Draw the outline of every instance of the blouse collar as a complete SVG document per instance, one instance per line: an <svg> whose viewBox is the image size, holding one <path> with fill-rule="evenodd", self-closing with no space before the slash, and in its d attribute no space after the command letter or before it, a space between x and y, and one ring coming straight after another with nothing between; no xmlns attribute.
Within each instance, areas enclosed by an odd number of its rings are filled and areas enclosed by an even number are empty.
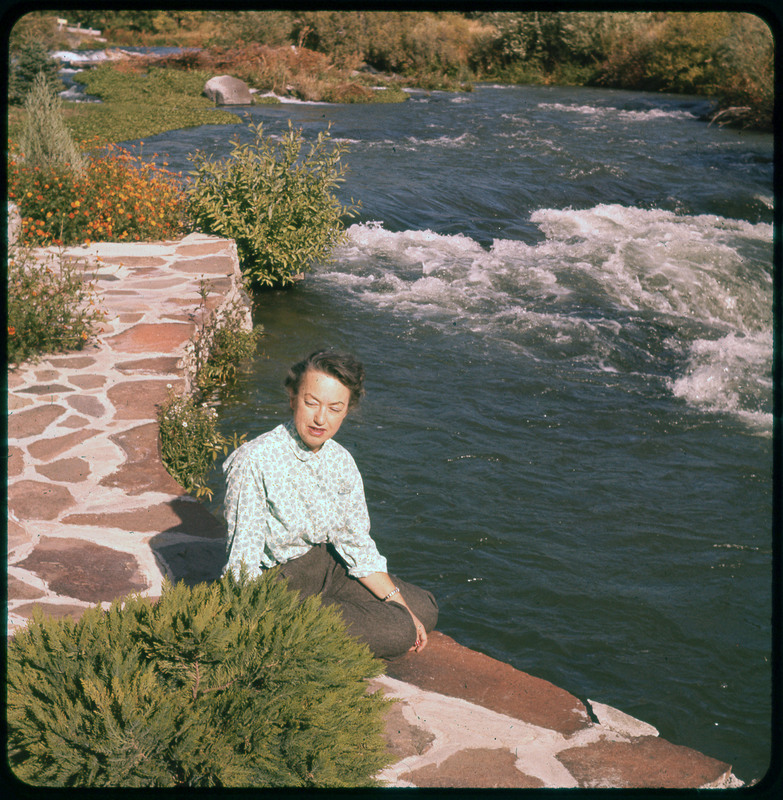
<svg viewBox="0 0 783 800"><path fill-rule="evenodd" d="M289 421L283 424L284 429L288 432L291 449L296 457L302 461L307 461L316 456L318 454L310 449L303 441L299 435L292 420Z"/></svg>

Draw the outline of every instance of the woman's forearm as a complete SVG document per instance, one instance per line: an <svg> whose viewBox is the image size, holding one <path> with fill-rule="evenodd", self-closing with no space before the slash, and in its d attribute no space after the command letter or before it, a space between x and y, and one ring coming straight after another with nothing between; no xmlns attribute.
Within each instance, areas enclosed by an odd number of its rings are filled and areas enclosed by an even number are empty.
<svg viewBox="0 0 783 800"><path fill-rule="evenodd" d="M386 572L377 572L358 579L371 593L381 600L389 602L396 602L404 606L411 615L416 629L416 641L412 649L418 651L424 648L427 642L427 635L425 627L408 605L401 592Z"/></svg>

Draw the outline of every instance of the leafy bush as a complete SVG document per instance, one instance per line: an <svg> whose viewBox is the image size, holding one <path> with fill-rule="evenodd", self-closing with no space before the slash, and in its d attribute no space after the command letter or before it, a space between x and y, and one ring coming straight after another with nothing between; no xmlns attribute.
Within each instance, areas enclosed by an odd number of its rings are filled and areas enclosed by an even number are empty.
<svg viewBox="0 0 783 800"><path fill-rule="evenodd" d="M199 497L204 495L211 496L212 492L205 482L206 477L219 455L225 455L241 443L244 437L236 438L232 442L219 433L216 427L217 411L196 396L178 395L170 388L168 397L161 405L158 414L161 459L167 470L183 488Z"/></svg>
<svg viewBox="0 0 783 800"><path fill-rule="evenodd" d="M50 57L46 46L40 41L28 39L19 45L11 55L8 79L8 102L12 105L19 105L23 104L37 77L42 75L51 95L62 89L62 83L59 77L59 66L55 60Z"/></svg>
<svg viewBox="0 0 783 800"><path fill-rule="evenodd" d="M195 316L198 320L198 329L192 343L192 366L196 391L192 394L177 394L169 387L168 397L159 408L158 417L161 459L168 471L185 490L199 497L205 496L212 497L214 491L206 484L206 479L218 456L227 454L244 442L247 434L225 437L216 429L217 413L207 400L211 395L234 380L241 361L253 355L262 332L261 325L249 330L243 326L244 312L238 301L212 315L208 309L209 284L203 281L200 288L202 301Z"/></svg>
<svg viewBox="0 0 783 800"><path fill-rule="evenodd" d="M114 144L89 161L82 174L76 174L67 167L34 168L17 158L9 164L9 198L17 204L22 220L22 241L27 244L46 245L54 243L65 245L95 241L135 241L158 240L178 235L184 228L184 197L176 176L154 162L147 162Z"/></svg>
<svg viewBox="0 0 783 800"><path fill-rule="evenodd" d="M48 170L61 169L81 174L84 170L86 159L76 145L63 120L61 100L52 92L51 85L43 73L39 73L34 80L32 87L25 101L26 117L20 143L21 153L27 168Z"/></svg>
<svg viewBox="0 0 783 800"><path fill-rule="evenodd" d="M343 180L345 168L340 162L345 149L340 143L330 148L329 132L320 132L306 154L302 153L304 143L301 130L295 130L289 121L288 131L276 142L270 137L264 137L262 125L249 125L254 140L246 144L234 140L229 158L219 161L201 151L191 158L197 167L187 188L190 212L196 226L205 232L235 239L243 273L254 287L288 286L316 260L327 258L334 246L342 240L344 233L341 216L352 213L354 207L342 206L332 190Z"/></svg>
<svg viewBox="0 0 783 800"><path fill-rule="evenodd" d="M97 306L93 284L86 280L83 268L73 262L49 254L47 261L36 261L29 251L11 247L7 264L7 359L9 363L20 363L41 354L70 350L80 350L92 337L94 325L103 318L104 312Z"/></svg>
<svg viewBox="0 0 783 800"><path fill-rule="evenodd" d="M381 735L386 700L366 693L365 680L381 672L381 662L372 658L368 649L347 636L338 613L311 597L303 602L270 572L258 579L234 578L231 571L218 582L190 587L166 584L157 605L135 595L107 610L89 608L78 622L46 618L39 614L9 642L7 668L7 732L10 766L19 779L33 785L79 787L345 787L371 785L375 774L389 762Z"/></svg>

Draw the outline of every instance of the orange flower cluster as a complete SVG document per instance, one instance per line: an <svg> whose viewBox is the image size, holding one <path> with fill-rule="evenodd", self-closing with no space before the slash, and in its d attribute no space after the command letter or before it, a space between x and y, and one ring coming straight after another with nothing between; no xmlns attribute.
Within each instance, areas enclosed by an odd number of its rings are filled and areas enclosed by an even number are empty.
<svg viewBox="0 0 783 800"><path fill-rule="evenodd" d="M97 241L151 241L174 237L182 233L185 223L185 198L180 185L180 177L154 162L147 162L116 145L110 145L103 153L91 159L86 170L80 175L67 168L49 169L28 168L21 159L12 159L9 165L9 199L17 205L21 218L21 238L26 245L67 245Z"/></svg>

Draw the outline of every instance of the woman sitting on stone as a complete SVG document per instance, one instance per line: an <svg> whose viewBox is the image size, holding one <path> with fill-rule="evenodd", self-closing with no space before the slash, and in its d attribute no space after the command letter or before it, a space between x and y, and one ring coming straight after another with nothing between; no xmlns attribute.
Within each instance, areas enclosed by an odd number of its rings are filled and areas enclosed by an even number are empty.
<svg viewBox="0 0 783 800"><path fill-rule="evenodd" d="M338 607L349 633L368 644L375 657L392 658L423 649L437 620L437 605L431 593L387 574L387 564L370 535L370 524L361 476L350 453L333 439L348 412L356 406L364 393L364 370L360 362L348 355L321 350L292 366L285 381L294 418L241 446L230 455L223 466L227 479L225 514L228 525L228 568L238 576L243 562L252 577L278 564L290 587L305 597L318 593L324 604Z"/></svg>

